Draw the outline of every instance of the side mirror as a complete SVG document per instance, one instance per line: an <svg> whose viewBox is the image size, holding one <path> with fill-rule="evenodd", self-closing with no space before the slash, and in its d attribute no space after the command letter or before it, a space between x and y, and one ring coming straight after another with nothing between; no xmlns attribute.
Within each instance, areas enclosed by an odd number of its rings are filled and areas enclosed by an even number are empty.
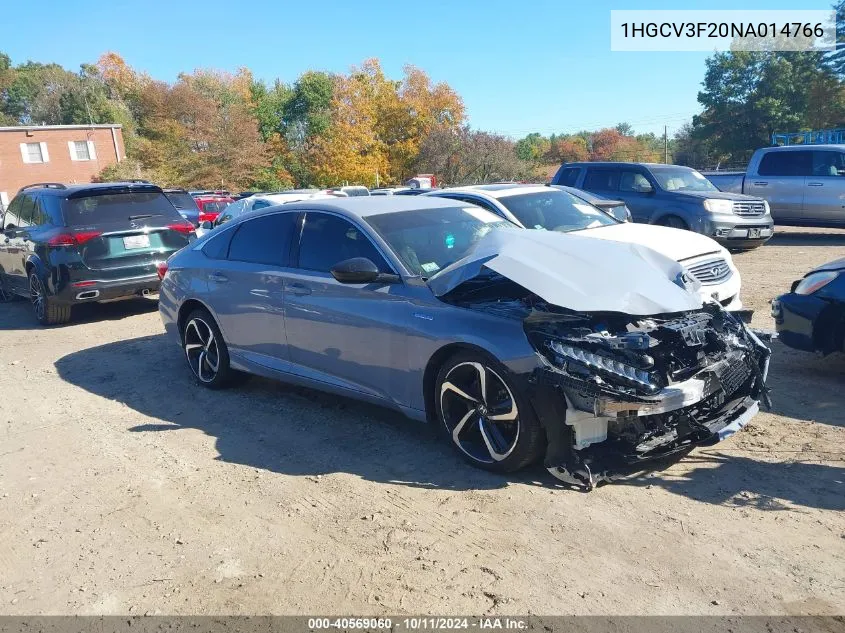
<svg viewBox="0 0 845 633"><path fill-rule="evenodd" d="M210 220L205 220L200 224L200 228L201 228L205 230L210 230L213 228L213 224Z"/></svg>
<svg viewBox="0 0 845 633"><path fill-rule="evenodd" d="M621 222L630 222L631 220L630 213L626 206L617 206L609 209L610 214L616 219Z"/></svg>
<svg viewBox="0 0 845 633"><path fill-rule="evenodd" d="M394 283L399 280L398 275L380 273L376 265L369 258L356 257L339 262L333 266L330 272L335 279L341 283L359 284L360 283L370 283L379 281L387 283Z"/></svg>
<svg viewBox="0 0 845 633"><path fill-rule="evenodd" d="M641 193L648 194L652 194L654 193L654 189L650 184L646 184L644 185L640 185L637 190Z"/></svg>

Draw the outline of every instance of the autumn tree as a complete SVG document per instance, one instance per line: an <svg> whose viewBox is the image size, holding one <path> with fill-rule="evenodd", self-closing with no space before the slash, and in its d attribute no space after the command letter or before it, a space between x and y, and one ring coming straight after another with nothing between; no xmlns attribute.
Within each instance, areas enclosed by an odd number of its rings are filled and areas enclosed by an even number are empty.
<svg viewBox="0 0 845 633"><path fill-rule="evenodd" d="M419 171L437 173L446 184L453 185L519 180L533 177L533 165L517 156L515 142L505 136L472 129L468 126L464 126L455 131L442 128L434 129L423 141L417 163Z"/></svg>

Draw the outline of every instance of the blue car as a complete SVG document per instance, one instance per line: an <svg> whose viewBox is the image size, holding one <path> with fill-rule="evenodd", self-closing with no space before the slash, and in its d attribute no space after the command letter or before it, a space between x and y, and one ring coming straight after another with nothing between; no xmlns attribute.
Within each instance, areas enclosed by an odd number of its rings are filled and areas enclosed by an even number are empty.
<svg viewBox="0 0 845 633"><path fill-rule="evenodd" d="M193 197L185 189L165 189L164 194L181 216L195 227L199 227L199 221L200 209Z"/></svg>
<svg viewBox="0 0 845 633"><path fill-rule="evenodd" d="M772 305L772 312L780 339L785 345L800 350L821 352L826 355L835 352L845 352L845 257L823 265L809 272L804 278L793 283L791 291L773 300Z"/></svg>
<svg viewBox="0 0 845 633"><path fill-rule="evenodd" d="M205 388L220 389L244 371L392 407L413 419L437 424L459 454L473 465L497 472L511 472L540 459L554 476L570 484L591 486L617 467L716 443L740 429L755 415L764 392L769 350L741 322L714 301L703 303L678 262L646 247L580 235L576 231L595 219L574 209L545 207L571 233L520 229L496 214L466 202L430 197L393 196L308 199L245 213L205 235L162 265L159 310L168 336L178 346L197 382Z"/></svg>

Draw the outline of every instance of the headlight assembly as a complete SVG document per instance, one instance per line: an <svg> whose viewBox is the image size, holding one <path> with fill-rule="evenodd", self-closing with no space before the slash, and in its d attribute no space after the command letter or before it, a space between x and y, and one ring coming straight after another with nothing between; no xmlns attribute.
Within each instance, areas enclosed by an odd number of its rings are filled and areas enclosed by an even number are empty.
<svg viewBox="0 0 845 633"><path fill-rule="evenodd" d="M814 293L828 284L838 277L839 271L820 271L807 276L799 282L794 291L798 295L809 295Z"/></svg>
<svg viewBox="0 0 845 633"><path fill-rule="evenodd" d="M706 210L712 213L733 213L733 203L731 200L715 199L706 199L704 202L704 206Z"/></svg>
<svg viewBox="0 0 845 633"><path fill-rule="evenodd" d="M553 340L548 342L548 347L559 358L559 364L569 361L575 361L591 369L597 370L625 380L648 392L656 392L660 387L653 382L653 377L649 372L606 356L601 355L573 346L561 341Z"/></svg>

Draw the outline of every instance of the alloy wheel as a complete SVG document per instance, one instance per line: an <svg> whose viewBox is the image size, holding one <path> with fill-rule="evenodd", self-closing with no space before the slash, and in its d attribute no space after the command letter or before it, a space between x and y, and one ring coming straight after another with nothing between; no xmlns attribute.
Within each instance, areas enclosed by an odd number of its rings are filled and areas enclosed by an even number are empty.
<svg viewBox="0 0 845 633"><path fill-rule="evenodd" d="M44 321L46 308L45 301L45 295L43 285L37 274L34 273L30 275L30 297L35 311L36 317L39 321Z"/></svg>
<svg viewBox="0 0 845 633"><path fill-rule="evenodd" d="M439 395L443 421L455 445L473 460L489 464L502 461L510 455L516 446L520 433L519 411L513 394L505 381L492 369L479 362L463 362L454 366L448 373L442 383Z"/></svg>
<svg viewBox="0 0 845 633"><path fill-rule="evenodd" d="M201 318L196 317L191 319L185 327L184 338L184 348L189 365L196 376L202 383L211 383L217 375L220 363L219 347L214 333L210 326Z"/></svg>

